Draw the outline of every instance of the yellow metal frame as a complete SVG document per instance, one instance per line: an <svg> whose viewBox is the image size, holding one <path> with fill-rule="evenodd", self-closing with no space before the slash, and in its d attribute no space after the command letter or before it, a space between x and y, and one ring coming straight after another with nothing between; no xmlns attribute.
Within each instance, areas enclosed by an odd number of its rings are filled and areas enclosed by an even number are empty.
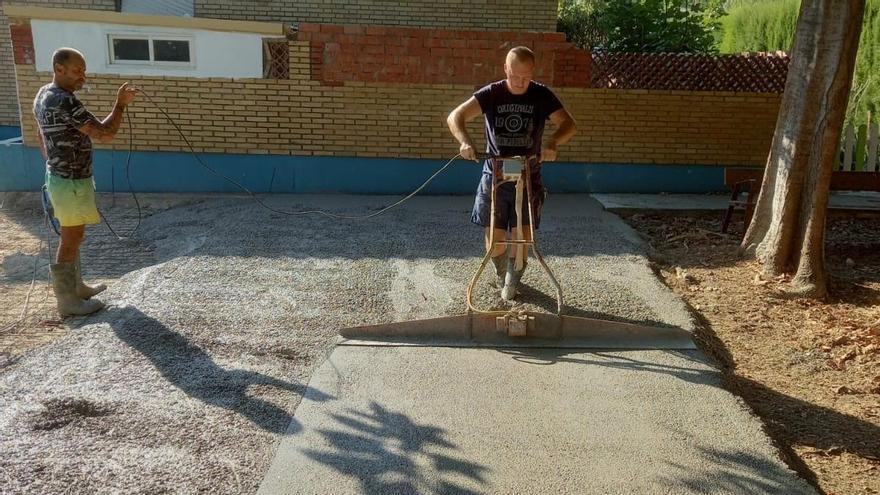
<svg viewBox="0 0 880 495"><path fill-rule="evenodd" d="M521 172L525 185L526 194L522 199L526 204L528 211L530 240L520 239L508 239L501 241L495 241L496 192L500 185L511 180L505 179L502 173L502 167L503 157L488 158L492 167L492 178L489 247L467 289L466 300L469 312L499 316L509 315L511 311L485 310L476 307L473 301L474 290L481 275L490 259L493 248L499 243L507 246L516 245L527 245L527 255L529 246L533 252L535 257L551 280L556 289L557 295L557 316L563 316L564 298L562 289L556 278L544 260L538 248L534 227L535 217L532 200L532 194L531 173L532 163L537 163L537 156L530 156L526 157L509 157L523 160L523 166Z"/></svg>

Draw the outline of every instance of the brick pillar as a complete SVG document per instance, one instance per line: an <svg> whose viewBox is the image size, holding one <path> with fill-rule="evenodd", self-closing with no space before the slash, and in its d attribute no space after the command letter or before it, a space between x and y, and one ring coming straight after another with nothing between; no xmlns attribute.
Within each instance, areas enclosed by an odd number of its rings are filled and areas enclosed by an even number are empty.
<svg viewBox="0 0 880 495"><path fill-rule="evenodd" d="M31 65L35 63L33 38L30 24L14 24L10 26L11 39L13 46L13 55L14 63L18 65Z"/></svg>

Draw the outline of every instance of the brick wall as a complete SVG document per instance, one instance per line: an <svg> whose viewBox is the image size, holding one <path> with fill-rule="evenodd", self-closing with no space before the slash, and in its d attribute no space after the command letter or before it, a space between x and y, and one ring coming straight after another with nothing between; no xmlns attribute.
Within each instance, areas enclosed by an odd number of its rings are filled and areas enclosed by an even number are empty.
<svg viewBox="0 0 880 495"><path fill-rule="evenodd" d="M566 160L609 163L711 164L764 166L777 119L781 95L770 93L699 92L656 90L630 90L565 88L556 92L578 121L578 135L564 156Z"/></svg>
<svg viewBox="0 0 880 495"><path fill-rule="evenodd" d="M10 41L10 31L8 19L3 12L0 12L0 125L19 125L19 110L15 86L15 77L13 61L12 45ZM115 10L115 0L34 0L30 1L20 1L2 2L1 6L10 4L17 5L29 5L45 7L72 8L98 10Z"/></svg>
<svg viewBox="0 0 880 495"><path fill-rule="evenodd" d="M458 148L444 124L449 111L472 94L475 85L439 81L431 83L351 80L328 83L316 76L315 65L325 61L316 57L313 41L289 41L290 70L289 80L209 78L145 77L135 80L178 122L198 151L235 153L380 157L449 158ZM763 165L778 113L780 94L600 89L562 84L552 86L579 124L579 136L561 150L561 161L604 163L712 164ZM131 107L135 150L185 151L187 147L161 113L142 98ZM93 76L89 82L93 90L82 98L94 113L104 116L109 110L122 77ZM29 108L36 90L52 78L50 73L39 73L24 59L16 67L22 106ZM35 129L32 119L24 119L26 145L35 146ZM480 146L483 138L482 121L474 121L469 129ZM128 149L127 125L111 147ZM501 65L500 59L484 61L490 65Z"/></svg>
<svg viewBox="0 0 880 495"><path fill-rule="evenodd" d="M34 46L31 26L27 24L14 24L10 26L10 38L13 44L13 60L16 65L27 65L35 63L35 59Z"/></svg>
<svg viewBox="0 0 880 495"><path fill-rule="evenodd" d="M508 50L514 46L523 45L531 47L537 55L535 78L543 83L555 86L588 86L590 78L590 54L567 42L564 33L515 32L464 30L440 30L381 26L368 26L302 23L299 27L298 40L310 42L313 78L329 85L346 81L413 83L446 83L482 85L504 77L503 62Z"/></svg>
<svg viewBox="0 0 880 495"><path fill-rule="evenodd" d="M418 0L403 2L384 0L339 0L332 2L316 0L195 0L196 17L297 23L304 22L327 22L371 25L375 24L450 27L497 30L555 31L557 0L509 0L501 4L493 0ZM0 125L19 125L19 109L16 101L15 82L8 18L0 11ZM99 10L115 10L116 0L15 0L0 2L0 6L8 4Z"/></svg>
<svg viewBox="0 0 880 495"><path fill-rule="evenodd" d="M348 24L416 26L490 30L556 31L558 0L508 0L501 2L494 0L411 0L403 2L386 0L290 0L195 0L195 12L197 17L203 17L246 20Z"/></svg>

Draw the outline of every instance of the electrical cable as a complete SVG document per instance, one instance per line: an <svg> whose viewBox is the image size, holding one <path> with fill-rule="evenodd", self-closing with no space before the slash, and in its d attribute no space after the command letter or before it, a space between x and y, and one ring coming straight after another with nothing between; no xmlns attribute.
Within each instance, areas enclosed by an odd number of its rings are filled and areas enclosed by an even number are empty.
<svg viewBox="0 0 880 495"><path fill-rule="evenodd" d="M141 88L137 88L155 108L159 110L177 131L186 144L192 154L200 165L214 174L231 183L246 193L265 209L275 213L292 216L316 214L339 220L365 220L378 216L410 199L421 191L436 177L448 168L461 155L457 154L449 160L416 189L411 193L396 202L368 215L343 215L321 210L284 211L270 206L265 203L252 191L240 183L211 167L203 161L183 132L171 116L160 106L154 102L148 93Z"/></svg>
<svg viewBox="0 0 880 495"><path fill-rule="evenodd" d="M174 119L160 106L154 101L146 91L139 87L135 89L144 95L147 99L172 125L184 141L197 162L203 167L214 174L231 183L246 193L263 208L275 213L292 216L316 214L339 220L367 220L378 216L402 204L419 193L432 181L449 167L457 158L461 157L460 153L455 155L412 192L399 200L372 213L365 215L343 215L321 210L286 211L271 207L264 202L252 191L240 183L213 168L203 161ZM129 131L129 148L126 160L125 171L127 184L136 206L138 214L136 226L125 236L120 235L112 226L103 213L98 210L100 216L111 232L120 240L131 239L142 223L142 209L130 179L130 169L133 152L133 133L132 118L130 114L127 119ZM29 316L27 312L30 304L30 299L36 283L37 262L38 254L34 262L34 269L31 284L25 299L23 309L18 319L0 330L1 334L13 329L20 324ZM54 231L60 236L59 232L49 214L48 194L44 191L44 220L47 238L46 243L50 266L51 262L51 245L49 231L50 223ZM115 207L115 168L111 168L111 193ZM42 248L43 243L41 239L38 253Z"/></svg>
<svg viewBox="0 0 880 495"><path fill-rule="evenodd" d="M107 219L103 212L98 209L98 213L111 232L120 240L124 240L131 239L140 226L142 219L142 212L140 204L136 194L132 186L130 178L130 168L133 151L133 138L132 117L129 115L126 119L128 123L129 133L129 148L126 161L125 172L127 184L136 206L137 210L137 221L136 226L125 236L120 236ZM113 200L113 204L115 207L115 167L111 166L111 192Z"/></svg>
<svg viewBox="0 0 880 495"><path fill-rule="evenodd" d="M22 310L18 318L0 330L0 334L6 333L13 330L27 319L30 315L28 311L30 304L31 297L36 285L38 267L38 263L43 246L43 240L41 239L34 257L33 271L29 289L26 295ZM48 214L44 209L44 228L46 235L45 243L47 250L47 256L50 266L52 261L51 256L51 239L49 227L50 221ZM45 302L48 298L48 287L51 283L50 279L47 275L47 291L46 296L42 302Z"/></svg>

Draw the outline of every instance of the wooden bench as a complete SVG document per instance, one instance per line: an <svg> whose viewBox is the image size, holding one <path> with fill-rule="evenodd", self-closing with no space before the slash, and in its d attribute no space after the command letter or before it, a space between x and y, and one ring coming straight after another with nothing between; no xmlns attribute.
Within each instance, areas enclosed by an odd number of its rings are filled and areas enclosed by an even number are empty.
<svg viewBox="0 0 880 495"><path fill-rule="evenodd" d="M732 189L731 198L722 225L721 231L726 233L734 212L743 212L745 225L749 224L754 211L757 195L760 189L764 170L760 168L725 168L724 184ZM868 171L851 171L837 170L832 173L830 191L880 191L880 172ZM747 196L745 200L740 197L744 192Z"/></svg>
<svg viewBox="0 0 880 495"><path fill-rule="evenodd" d="M835 191L880 191L880 172L860 171L839 171L833 171L830 186L830 190ZM726 168L724 181L726 186L731 187L738 182L749 180L753 180L757 181L759 188L763 177L763 169L759 168Z"/></svg>

